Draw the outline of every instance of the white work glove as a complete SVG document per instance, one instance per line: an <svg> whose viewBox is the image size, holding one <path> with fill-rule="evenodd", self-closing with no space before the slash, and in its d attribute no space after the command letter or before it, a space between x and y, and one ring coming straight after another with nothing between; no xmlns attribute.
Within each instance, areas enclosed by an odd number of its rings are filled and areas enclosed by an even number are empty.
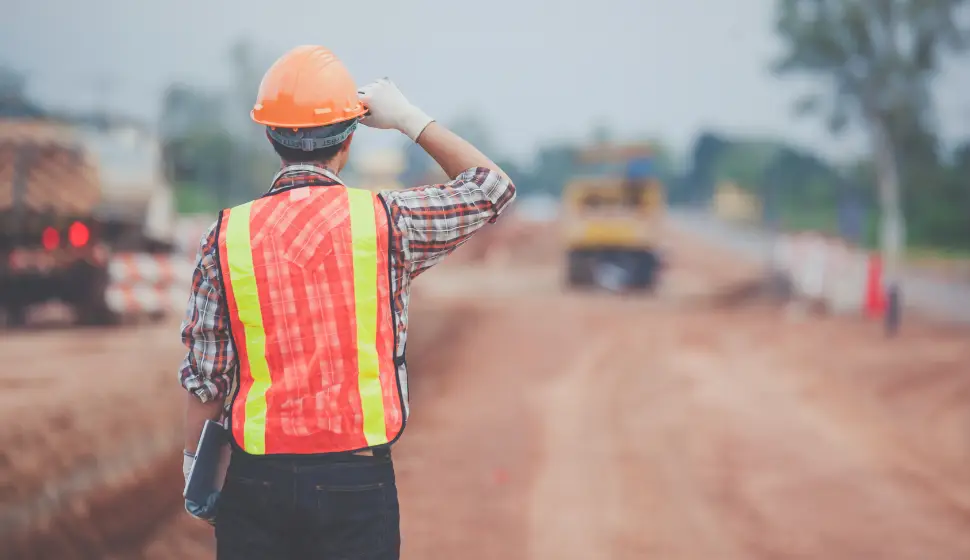
<svg viewBox="0 0 970 560"><path fill-rule="evenodd" d="M403 133L415 142L426 127L435 120L420 109L410 103L394 83L388 78L382 78L376 81L361 87L358 92L360 98L369 110L369 114L360 121L363 125L378 129L394 129Z"/></svg>

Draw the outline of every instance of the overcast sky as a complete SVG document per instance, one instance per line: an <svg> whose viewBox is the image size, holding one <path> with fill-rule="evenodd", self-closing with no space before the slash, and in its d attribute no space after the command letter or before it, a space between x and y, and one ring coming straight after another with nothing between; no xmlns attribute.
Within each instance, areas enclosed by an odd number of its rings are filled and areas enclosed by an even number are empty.
<svg viewBox="0 0 970 560"><path fill-rule="evenodd" d="M45 102L64 107L91 107L98 75L112 78L111 102L127 113L156 118L162 89L176 79L216 89L228 81L226 49L237 37L248 37L272 59L294 45L309 43L327 45L346 63L359 83L388 74L412 101L443 121L465 112L477 112L488 122L498 152L521 157L543 141L583 138L595 121L606 121L620 136L658 136L682 148L703 128L786 138L833 155L856 153L864 146L857 136L834 141L817 121L792 118L791 104L812 82L775 79L766 68L780 49L772 33L772 0L557 0L490 0L483 2L444 0L372 0L368 2L289 0L0 0L0 61L31 73L31 92ZM951 138L970 136L970 66L965 59L945 72L937 87L944 136ZM357 139L367 148L399 140L389 134L369 130Z"/></svg>

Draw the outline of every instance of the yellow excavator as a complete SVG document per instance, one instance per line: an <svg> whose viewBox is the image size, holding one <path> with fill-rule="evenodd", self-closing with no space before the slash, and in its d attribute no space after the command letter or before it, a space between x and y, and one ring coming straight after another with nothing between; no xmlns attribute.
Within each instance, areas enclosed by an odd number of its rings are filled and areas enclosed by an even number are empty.
<svg viewBox="0 0 970 560"><path fill-rule="evenodd" d="M595 286L615 291L639 290L650 291L656 287L662 266L660 245L666 202L663 184L656 173L653 151L649 145L606 145L597 145L579 152L576 158L577 173L564 189L563 198L566 256L566 284L571 287Z"/></svg>

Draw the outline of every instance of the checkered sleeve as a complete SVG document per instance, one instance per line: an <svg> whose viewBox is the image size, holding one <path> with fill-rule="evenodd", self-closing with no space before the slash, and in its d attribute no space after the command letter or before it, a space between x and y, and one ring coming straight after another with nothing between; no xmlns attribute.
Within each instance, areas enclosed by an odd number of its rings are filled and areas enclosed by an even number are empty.
<svg viewBox="0 0 970 560"><path fill-rule="evenodd" d="M213 224L202 239L197 257L197 264L193 275L191 292L181 330L181 338L188 351L179 371L180 382L183 388L205 402L216 399L224 399L229 392L236 365L236 357L230 333L229 315L224 306L223 287L217 260L218 245L216 224Z"/></svg>
<svg viewBox="0 0 970 560"><path fill-rule="evenodd" d="M467 169L452 181L444 184L432 185L397 191L387 191L382 194L388 202L392 219L403 238L404 261L408 264L412 278L439 263L442 259L464 243L477 231L487 224L492 223L515 198L515 188L512 182L502 174L486 168Z"/></svg>

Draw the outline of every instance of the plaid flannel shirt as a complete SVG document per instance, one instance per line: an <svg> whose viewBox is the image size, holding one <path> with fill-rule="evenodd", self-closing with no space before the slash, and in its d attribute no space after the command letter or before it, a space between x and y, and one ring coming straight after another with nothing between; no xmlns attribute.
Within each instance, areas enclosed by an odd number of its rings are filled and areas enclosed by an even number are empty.
<svg viewBox="0 0 970 560"><path fill-rule="evenodd" d="M493 222L515 197L515 187L507 177L485 168L470 168L448 183L380 193L389 208L392 233L390 243L391 277L395 326L399 334L395 355L403 356L407 338L408 308L411 281L467 241L471 235L488 223ZM224 304L222 279L218 263L218 243L214 222L202 239L192 280L192 287L181 329L182 340L188 350L179 372L181 386L203 402L222 399L227 406L235 388L238 364L230 330L229 313ZM321 173L296 171L282 176L269 190L292 186L335 186L335 182ZM409 411L406 366L402 365L398 372L405 400L405 412Z"/></svg>

